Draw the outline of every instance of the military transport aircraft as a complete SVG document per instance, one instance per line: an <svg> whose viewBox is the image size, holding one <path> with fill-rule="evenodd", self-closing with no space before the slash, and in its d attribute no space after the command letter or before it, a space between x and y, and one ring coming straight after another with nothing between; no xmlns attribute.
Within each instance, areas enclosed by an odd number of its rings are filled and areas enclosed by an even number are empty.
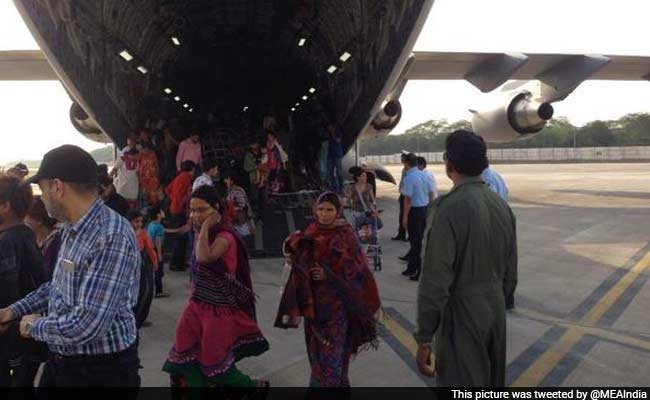
<svg viewBox="0 0 650 400"><path fill-rule="evenodd" d="M80 133L90 139L124 146L128 132L153 120L180 120L195 124L208 118L219 125L204 141L207 152L222 157L224 147L251 142L244 120L271 113L291 128L286 139L297 163L309 163L315 156L320 141L316 126L332 120L341 127L347 150L359 139L387 136L400 120L402 109L398 98L409 79L464 79L494 97L493 108L481 110L471 109L473 128L489 141L508 141L540 132L553 115L552 103L563 100L586 79L641 80L650 79L650 57L573 54L467 53L411 52L432 7L434 0L251 0L223 1L145 0L139 1L13 0L42 51L0 51L0 80L60 80L72 98L71 122Z"/></svg>
<svg viewBox="0 0 650 400"><path fill-rule="evenodd" d="M0 51L0 80L60 80L72 98L70 121L81 134L92 140L123 146L131 130L160 121L178 121L179 126L211 126L202 132L204 152L208 157L224 158L232 147L242 147L264 135L252 126L266 115L273 114L287 133L282 137L296 171L313 171L321 141L319 130L330 121L341 127L345 149L350 150L358 139L387 136L400 120L402 109L399 99L408 79L464 79L495 99L489 109L471 109L473 128L488 141L508 141L539 133L553 116L553 103L561 101L586 79L650 80L650 57L574 54L412 52L413 47L433 5L433 0L145 0L13 0L17 8L42 51ZM379 179L394 180L380 165L371 166Z"/></svg>

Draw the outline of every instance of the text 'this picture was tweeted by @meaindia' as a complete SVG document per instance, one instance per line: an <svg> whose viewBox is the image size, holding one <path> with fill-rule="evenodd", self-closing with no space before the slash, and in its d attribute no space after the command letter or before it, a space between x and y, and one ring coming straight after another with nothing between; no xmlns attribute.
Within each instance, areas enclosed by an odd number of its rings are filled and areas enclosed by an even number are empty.
<svg viewBox="0 0 650 400"><path fill-rule="evenodd" d="M648 399L650 390L646 389L592 389L588 388L580 389L567 388L565 389L550 389L494 390L451 390L453 399L464 400L504 399L508 400L513 399L565 399L588 400L605 400L628 399Z"/></svg>

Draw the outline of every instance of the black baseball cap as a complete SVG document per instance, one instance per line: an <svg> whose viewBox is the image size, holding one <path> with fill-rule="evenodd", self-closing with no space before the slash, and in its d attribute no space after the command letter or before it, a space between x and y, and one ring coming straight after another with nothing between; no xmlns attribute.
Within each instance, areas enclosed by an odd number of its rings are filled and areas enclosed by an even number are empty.
<svg viewBox="0 0 650 400"><path fill-rule="evenodd" d="M24 181L27 184L38 183L38 181L45 179L59 179L64 182L85 183L96 183L98 180L98 167L96 162L89 153L77 146L71 145L63 145L52 150L45 154L38 171L35 175Z"/></svg>

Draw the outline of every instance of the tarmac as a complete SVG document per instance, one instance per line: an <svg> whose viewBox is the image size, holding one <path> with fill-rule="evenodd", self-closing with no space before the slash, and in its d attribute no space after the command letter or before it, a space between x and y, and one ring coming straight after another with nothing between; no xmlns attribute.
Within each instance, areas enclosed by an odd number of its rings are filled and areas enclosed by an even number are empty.
<svg viewBox="0 0 650 400"><path fill-rule="evenodd" d="M516 293L516 309L507 315L507 384L511 386L650 386L650 224L650 164L618 164L542 164L494 165L508 183L512 207L518 222L519 282ZM383 271L376 272L385 314L379 350L361 353L349 367L352 386L377 387L435 386L435 380L419 375L414 361L415 343L412 338L415 320L417 284L400 275L406 264L396 258L406 253L409 244L389 240L397 231L398 187L381 182L378 186L378 200L386 227L379 233L383 252ZM241 370L253 376L270 380L275 387L308 385L310 369L306 354L302 329L283 330L272 327L279 301L283 259L257 259L252 261L254 287L259 298L257 303L259 323L272 348L266 354L237 363ZM177 321L189 296L188 272L166 272L165 284L171 298L154 299L149 318L153 325L141 330L140 349L142 386L168 386L168 376L160 370L174 339ZM441 192L449 191L451 184L440 164L429 168L435 173ZM389 170L399 178L400 166L390 166Z"/></svg>

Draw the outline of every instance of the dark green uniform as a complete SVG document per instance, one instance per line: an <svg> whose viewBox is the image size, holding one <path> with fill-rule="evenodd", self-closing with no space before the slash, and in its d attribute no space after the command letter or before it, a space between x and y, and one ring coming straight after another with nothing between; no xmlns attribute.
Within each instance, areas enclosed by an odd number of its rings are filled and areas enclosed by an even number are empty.
<svg viewBox="0 0 650 400"><path fill-rule="evenodd" d="M450 193L439 198L428 219L430 223L426 239L422 270L418 292L417 331L414 336L418 343L430 343L435 332L436 336L434 347L438 369L437 381L439 386L504 386L506 349L505 298L512 298L517 280L516 220L506 202L488 188L479 177L471 177L458 184Z"/></svg>

